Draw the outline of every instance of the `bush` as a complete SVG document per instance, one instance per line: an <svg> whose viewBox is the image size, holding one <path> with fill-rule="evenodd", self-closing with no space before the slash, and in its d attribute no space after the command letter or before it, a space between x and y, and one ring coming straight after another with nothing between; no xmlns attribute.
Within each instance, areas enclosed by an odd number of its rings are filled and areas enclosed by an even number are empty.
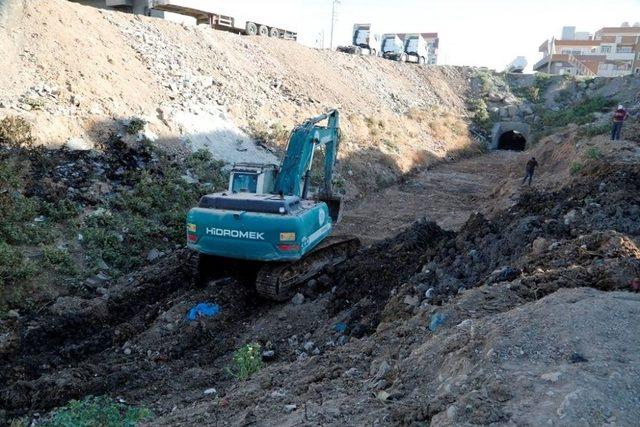
<svg viewBox="0 0 640 427"><path fill-rule="evenodd" d="M245 380L254 373L258 372L263 366L261 355L261 346L256 343L251 344L247 344L235 351L233 357L233 368L228 368L228 372L234 377L239 380Z"/></svg>
<svg viewBox="0 0 640 427"><path fill-rule="evenodd" d="M137 117L134 117L129 120L129 122L126 126L126 130L128 134L134 135L138 133L143 130L146 125L146 121L142 119Z"/></svg>
<svg viewBox="0 0 640 427"><path fill-rule="evenodd" d="M0 120L0 145L6 145L12 148L18 148L22 147L27 148L33 146L35 141L32 135L32 128L31 124L21 117L15 116L8 116Z"/></svg>
<svg viewBox="0 0 640 427"><path fill-rule="evenodd" d="M602 156L600 149L597 147L589 147L586 152L586 154L589 159L596 160L600 159Z"/></svg>
<svg viewBox="0 0 640 427"><path fill-rule="evenodd" d="M56 410L51 414L51 418L41 425L51 427L132 427L143 421L150 421L153 417L152 413L149 409L130 406L115 401L108 397L104 396L97 397L89 396L80 401L74 399L67 405Z"/></svg>
<svg viewBox="0 0 640 427"><path fill-rule="evenodd" d="M606 134L610 131L611 125L609 124L603 124L601 125L591 125L582 127L578 132L580 136L587 137L591 137Z"/></svg>
<svg viewBox="0 0 640 427"><path fill-rule="evenodd" d="M553 111L545 110L542 114L542 122L545 127L560 127L565 126L571 123L582 124L586 124L591 122L595 119L592 113L609 108L617 103L615 100L610 100L603 97L595 97L586 99L572 108L563 109L559 111Z"/></svg>
<svg viewBox="0 0 640 427"><path fill-rule="evenodd" d="M23 254L19 249L9 245L7 243L0 241L0 290L13 284L18 281L23 280L31 276L35 271L32 265L25 261Z"/></svg>
<svg viewBox="0 0 640 427"><path fill-rule="evenodd" d="M74 261L70 254L65 250L59 249L55 247L48 246L43 248L43 259L45 266L49 267L55 271L62 274L71 276L77 274L77 269Z"/></svg>
<svg viewBox="0 0 640 427"><path fill-rule="evenodd" d="M570 167L570 174L573 175L577 174L578 173L583 170L583 166L581 163L577 162L573 162Z"/></svg>

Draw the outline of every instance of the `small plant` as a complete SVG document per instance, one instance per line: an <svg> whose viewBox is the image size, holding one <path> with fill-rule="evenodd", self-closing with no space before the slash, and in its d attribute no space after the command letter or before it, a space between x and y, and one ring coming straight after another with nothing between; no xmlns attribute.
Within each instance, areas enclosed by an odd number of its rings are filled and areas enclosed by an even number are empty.
<svg viewBox="0 0 640 427"><path fill-rule="evenodd" d="M609 132L610 128L610 124L605 124L601 125L590 125L580 128L579 133L580 136L591 137L605 134Z"/></svg>
<svg viewBox="0 0 640 427"><path fill-rule="evenodd" d="M130 406L117 402L106 396L88 396L80 401L73 400L65 406L57 409L52 414L50 419L41 424L47 427L134 427L140 422L152 420L153 415L150 409Z"/></svg>
<svg viewBox="0 0 640 427"><path fill-rule="evenodd" d="M246 344L235 351L233 357L233 367L227 369L228 372L235 378L242 381L246 379L253 374L259 371L263 366L261 355L261 346L255 342L251 344Z"/></svg>
<svg viewBox="0 0 640 427"><path fill-rule="evenodd" d="M586 154L589 159L593 160L597 160L601 158L602 156L601 150L597 147L590 147L586 150Z"/></svg>
<svg viewBox="0 0 640 427"><path fill-rule="evenodd" d="M21 102L28 105L34 110L40 110L44 108L44 101L40 99L36 98L29 97L25 97L21 99Z"/></svg>
<svg viewBox="0 0 640 427"><path fill-rule="evenodd" d="M0 120L0 145L6 145L12 148L28 148L34 145L34 139L32 135L32 129L31 124L21 117L17 116L8 116Z"/></svg>
<svg viewBox="0 0 640 427"><path fill-rule="evenodd" d="M584 166L580 163L578 162L573 162L570 167L570 173L571 175L575 175L582 171L583 167Z"/></svg>
<svg viewBox="0 0 640 427"><path fill-rule="evenodd" d="M134 117L129 120L129 122L126 126L126 130L128 134L133 135L134 135L142 131L146 125L146 121L142 119L137 117Z"/></svg>
<svg viewBox="0 0 640 427"><path fill-rule="evenodd" d="M67 275L73 275L77 273L77 269L74 261L70 254L65 250L60 249L48 246L43 248L43 260L46 266L50 267L56 272Z"/></svg>

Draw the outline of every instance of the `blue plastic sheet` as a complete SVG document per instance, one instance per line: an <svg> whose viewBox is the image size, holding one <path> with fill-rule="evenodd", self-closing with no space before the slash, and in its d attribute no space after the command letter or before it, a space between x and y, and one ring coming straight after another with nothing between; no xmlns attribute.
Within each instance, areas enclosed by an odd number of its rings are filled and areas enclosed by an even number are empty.
<svg viewBox="0 0 640 427"><path fill-rule="evenodd" d="M217 315L220 311L219 305L212 303L200 303L191 309L190 309L187 315L187 319L190 321L195 321L199 316L208 317L213 317Z"/></svg>
<svg viewBox="0 0 640 427"><path fill-rule="evenodd" d="M335 325L335 331L339 333L343 335L347 328L347 326L345 323L341 322Z"/></svg>

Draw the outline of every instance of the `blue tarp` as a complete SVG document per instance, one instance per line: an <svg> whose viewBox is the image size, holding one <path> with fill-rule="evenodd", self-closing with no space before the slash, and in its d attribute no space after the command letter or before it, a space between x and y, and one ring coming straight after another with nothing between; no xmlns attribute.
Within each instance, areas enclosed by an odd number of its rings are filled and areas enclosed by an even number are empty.
<svg viewBox="0 0 640 427"><path fill-rule="evenodd" d="M213 317L217 315L220 311L219 305L212 303L200 303L191 309L190 309L187 315L187 319L190 321L195 321L198 317L202 316L207 317Z"/></svg>

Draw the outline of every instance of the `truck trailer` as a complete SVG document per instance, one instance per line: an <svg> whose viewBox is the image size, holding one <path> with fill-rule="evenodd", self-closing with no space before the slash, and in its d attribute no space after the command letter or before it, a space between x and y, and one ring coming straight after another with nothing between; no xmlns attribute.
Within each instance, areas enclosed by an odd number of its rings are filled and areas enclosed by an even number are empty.
<svg viewBox="0 0 640 427"><path fill-rule="evenodd" d="M214 4L210 4L197 0L149 0L149 8L166 12L171 12L189 16L195 18L198 25L207 25L215 29L253 36L258 35L268 37L279 38L291 40L297 40L297 33L280 25L274 23L268 22L269 20L252 16L245 16L243 13L232 10L224 10Z"/></svg>

